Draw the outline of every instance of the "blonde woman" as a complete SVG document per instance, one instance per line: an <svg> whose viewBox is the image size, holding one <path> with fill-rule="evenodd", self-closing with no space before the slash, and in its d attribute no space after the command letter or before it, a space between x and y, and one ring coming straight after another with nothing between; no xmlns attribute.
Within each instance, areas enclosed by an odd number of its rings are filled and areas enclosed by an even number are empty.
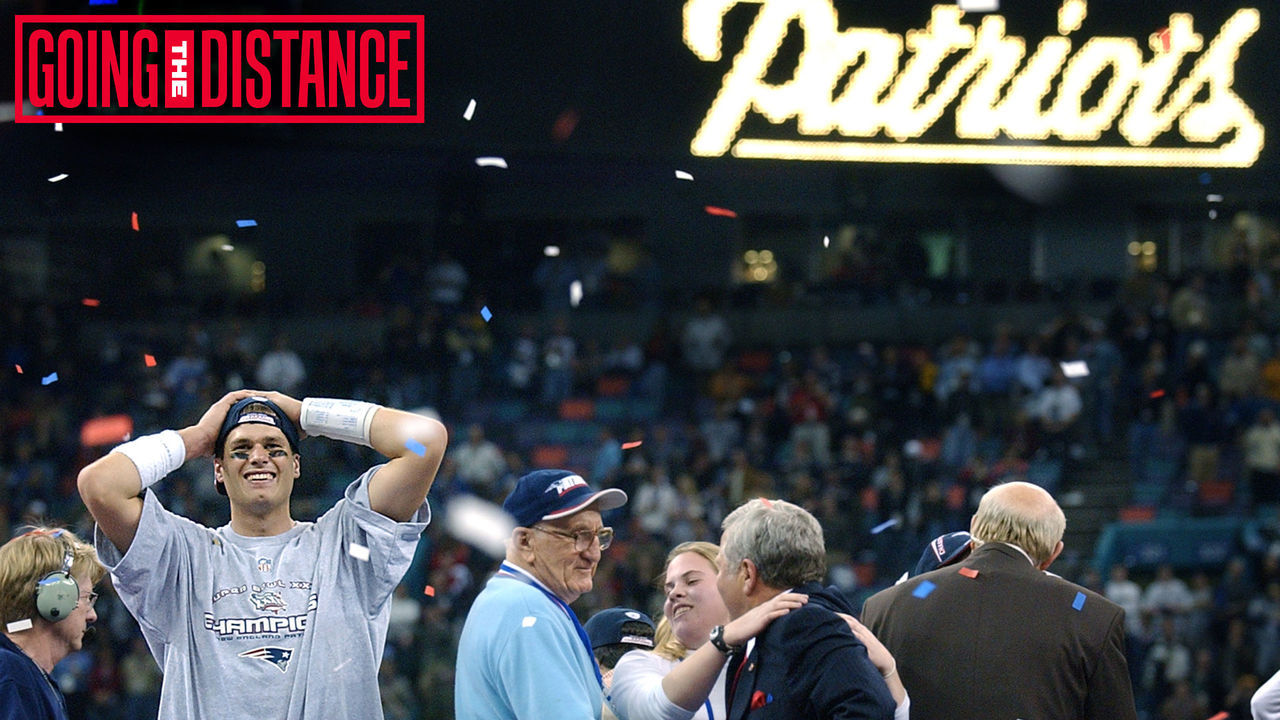
<svg viewBox="0 0 1280 720"><path fill-rule="evenodd" d="M655 650L629 652L615 667L612 687L607 701L620 720L725 720L725 668L730 654L719 648L741 647L774 620L808 601L806 594L783 593L730 622L729 613L716 587L718 546L705 542L686 542L673 549L667 557L664 587L666 596L663 615L655 633ZM866 644L872 660L884 676L899 707L895 720L906 720L906 696L888 653L861 625L849 618L856 635Z"/></svg>

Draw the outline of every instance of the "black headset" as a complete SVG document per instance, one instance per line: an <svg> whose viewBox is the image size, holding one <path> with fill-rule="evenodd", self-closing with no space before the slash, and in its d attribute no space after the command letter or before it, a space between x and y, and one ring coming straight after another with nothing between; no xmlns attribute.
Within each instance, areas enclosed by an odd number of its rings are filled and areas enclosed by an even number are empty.
<svg viewBox="0 0 1280 720"><path fill-rule="evenodd" d="M37 582L35 594L36 607L39 615L47 621L56 623L68 617L78 604L80 592L79 583L70 575L75 556L73 546L68 542L58 540L64 547L64 554L62 566L59 570L49 573ZM51 536L57 538L62 531L58 531Z"/></svg>

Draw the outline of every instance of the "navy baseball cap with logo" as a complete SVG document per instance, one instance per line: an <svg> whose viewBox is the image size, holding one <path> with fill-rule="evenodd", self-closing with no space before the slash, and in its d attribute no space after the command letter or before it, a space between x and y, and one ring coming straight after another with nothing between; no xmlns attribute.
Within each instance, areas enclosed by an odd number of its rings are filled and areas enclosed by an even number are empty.
<svg viewBox="0 0 1280 720"><path fill-rule="evenodd" d="M271 425L280 429L288 442L292 452L298 453L299 434L295 425L279 406L266 398L258 396L252 396L236 402L229 410L223 422L215 441L214 450L215 457L221 456L228 436L232 429L242 424L251 423ZM217 491L225 496L226 492L223 484L215 481Z"/></svg>
<svg viewBox="0 0 1280 720"><path fill-rule="evenodd" d="M654 623L648 615L639 611L622 607L616 607L603 610L595 614L583 625L593 649L615 644L626 644L649 649L654 647L653 637L655 633ZM640 633L624 633L623 626L628 623L642 623L648 630Z"/></svg>
<svg viewBox="0 0 1280 720"><path fill-rule="evenodd" d="M594 491L581 476L570 471L546 469L534 471L520 478L515 487L503 503L503 509L515 519L517 526L530 527L539 522L568 516L585 509L594 504L596 510L603 511L620 507L629 499L624 491L614 488Z"/></svg>
<svg viewBox="0 0 1280 720"><path fill-rule="evenodd" d="M911 574L912 577L943 567L956 563L967 557L972 547L971 543L972 537L968 531L957 531L942 535L931 541L923 553Z"/></svg>

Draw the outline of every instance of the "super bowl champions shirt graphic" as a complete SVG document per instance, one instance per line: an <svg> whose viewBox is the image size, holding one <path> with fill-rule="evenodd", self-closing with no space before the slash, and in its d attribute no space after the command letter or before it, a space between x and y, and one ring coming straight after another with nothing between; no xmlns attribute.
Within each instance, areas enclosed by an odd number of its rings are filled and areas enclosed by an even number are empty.
<svg viewBox="0 0 1280 720"><path fill-rule="evenodd" d="M399 523L370 509L367 483L379 466L370 469L346 489L344 498L312 524L303 522L277 537L254 538L237 535L228 525L214 530L167 511L149 489L145 495L143 513L135 539L124 556L96 529L95 544L123 602L136 619L164 675L160 719L282 718L308 720L382 717L376 675L385 644L392 592L408 568L430 515L425 501L409 522ZM369 549L367 561L348 553L352 542Z"/></svg>

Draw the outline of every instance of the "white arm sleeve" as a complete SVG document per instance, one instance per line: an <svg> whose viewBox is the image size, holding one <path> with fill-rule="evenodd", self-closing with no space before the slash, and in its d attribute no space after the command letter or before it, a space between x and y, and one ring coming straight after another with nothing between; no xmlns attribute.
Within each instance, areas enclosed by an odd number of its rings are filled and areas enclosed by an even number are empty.
<svg viewBox="0 0 1280 720"><path fill-rule="evenodd" d="M661 682L673 664L651 652L637 650L626 653L615 666L611 688L605 699L620 720L691 720L697 712L684 709L673 703L666 695Z"/></svg>

